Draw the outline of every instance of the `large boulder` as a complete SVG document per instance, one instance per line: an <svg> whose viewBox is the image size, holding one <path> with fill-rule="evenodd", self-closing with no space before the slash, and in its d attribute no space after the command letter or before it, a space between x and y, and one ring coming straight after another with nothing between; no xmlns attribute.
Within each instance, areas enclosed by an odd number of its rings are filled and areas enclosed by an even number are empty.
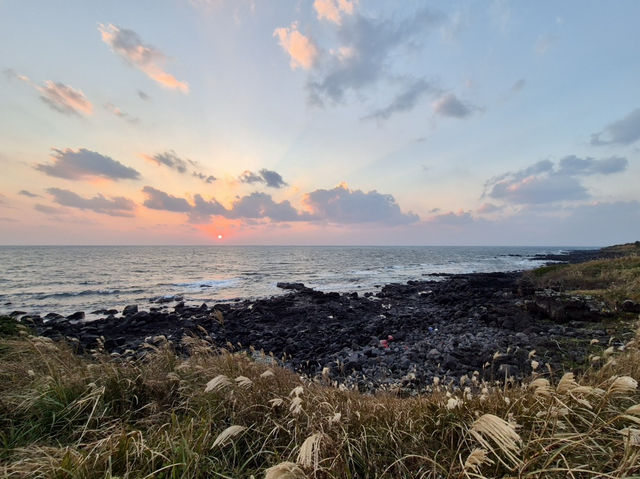
<svg viewBox="0 0 640 479"><path fill-rule="evenodd" d="M536 293L535 302L535 311L540 314L553 320L559 322L582 321L589 321L596 322L610 317L611 313L602 302L586 297L567 295L551 290L544 290Z"/></svg>

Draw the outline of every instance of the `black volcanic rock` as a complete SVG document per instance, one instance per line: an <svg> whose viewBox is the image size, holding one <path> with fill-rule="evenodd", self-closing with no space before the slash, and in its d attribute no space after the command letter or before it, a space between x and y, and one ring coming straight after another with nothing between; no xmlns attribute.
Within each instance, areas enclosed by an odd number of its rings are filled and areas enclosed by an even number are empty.
<svg viewBox="0 0 640 479"><path fill-rule="evenodd" d="M279 288L287 290L300 291L304 291L312 289L307 287L302 283L279 282L275 285Z"/></svg>
<svg viewBox="0 0 640 479"><path fill-rule="evenodd" d="M129 305L125 306L122 312L122 315L125 316L129 316L134 314L138 312L138 306L134 304L135 305Z"/></svg>

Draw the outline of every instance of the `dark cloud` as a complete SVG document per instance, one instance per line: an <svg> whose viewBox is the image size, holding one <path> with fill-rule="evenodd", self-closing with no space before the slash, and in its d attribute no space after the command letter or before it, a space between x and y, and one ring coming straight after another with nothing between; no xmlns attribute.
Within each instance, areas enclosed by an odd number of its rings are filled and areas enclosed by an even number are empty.
<svg viewBox="0 0 640 479"><path fill-rule="evenodd" d="M42 87L36 87L40 94L41 100L54 110L64 114L81 115L89 115L93 112L93 107L82 91L73 88L60 82L46 81Z"/></svg>
<svg viewBox="0 0 640 479"><path fill-rule="evenodd" d="M606 175L624 171L628 166L628 159L621 157L614 157L598 160L588 157L584 159L579 158L573 155L570 155L560 160L559 164L558 175L565 175L586 176L600 174Z"/></svg>
<svg viewBox="0 0 640 479"><path fill-rule="evenodd" d="M112 103L108 101L104 106L105 109L116 116L132 124L136 124L140 122L139 118L134 117L128 113L123 111Z"/></svg>
<svg viewBox="0 0 640 479"><path fill-rule="evenodd" d="M447 93L434 102L434 109L435 113L444 116L456 118L466 118L479 108L461 101L452 93Z"/></svg>
<svg viewBox="0 0 640 479"><path fill-rule="evenodd" d="M291 221L310 220L309 216L298 212L290 203L289 201L275 202L270 195L263 193L255 192L237 200L233 205L232 209L227 213L227 217L232 218L263 218L267 217L276 222L287 221Z"/></svg>
<svg viewBox="0 0 640 479"><path fill-rule="evenodd" d="M214 182L217 178L212 175L206 175L202 173L193 171L192 176L196 177L209 184Z"/></svg>
<svg viewBox="0 0 640 479"><path fill-rule="evenodd" d="M188 213L192 211L192 206L183 198L173 196L149 186L145 186L142 191L147 195L147 199L144 201L143 205L148 208L158 210L163 210L167 211Z"/></svg>
<svg viewBox="0 0 640 479"><path fill-rule="evenodd" d="M584 176L599 175L608 175L624 171L628 167L628 162L625 158L615 157L599 160L588 158L583 159L570 155L560 160L557 167L549 160L540 161L529 167L516 172L511 172L493 178L486 183L483 197L488 195L493 198L516 204L534 204L551 203L560 201L588 199L590 195L587 190L582 184L579 178Z"/></svg>
<svg viewBox="0 0 640 479"><path fill-rule="evenodd" d="M312 103L322 104L326 101L339 102L343 100L347 92L355 92L365 87L376 84L380 79L390 74L388 69L391 58L399 48L432 31L443 19L442 15L429 9L422 9L403 20L367 18L359 14L355 14L345 19L338 28L339 43L345 46L335 54L326 56L325 61L321 63L308 83L309 98Z"/></svg>
<svg viewBox="0 0 640 479"><path fill-rule="evenodd" d="M137 90L137 94L141 100L148 101L151 99L149 95L143 91L141 90Z"/></svg>
<svg viewBox="0 0 640 479"><path fill-rule="evenodd" d="M257 173L247 170L246 170L240 175L239 180L243 183L251 184L258 183L264 183L268 187L277 188L281 188L287 185L280 174L272 170L262 169Z"/></svg>
<svg viewBox="0 0 640 479"><path fill-rule="evenodd" d="M193 170L193 168L202 168L198 162L188 159L182 159L172 150L168 150L168 151L150 156L152 155L142 155L145 159L159 166L163 165L182 174L186 174L191 171L192 176L197 178L209 184L214 182L217 178L212 175L208 175L199 171Z"/></svg>
<svg viewBox="0 0 640 479"><path fill-rule="evenodd" d="M159 153L152 156L148 155L143 155L146 159L157 164L158 166L163 165L175 170L182 174L187 172L188 165L187 161L184 160L177 156L173 150L169 150L163 153Z"/></svg>
<svg viewBox="0 0 640 479"><path fill-rule="evenodd" d="M35 204L34 209L42 213L49 215L54 215L62 213L63 211L62 209L53 207L47 205L39 204Z"/></svg>
<svg viewBox="0 0 640 479"><path fill-rule="evenodd" d="M312 215L316 219L339 223L362 223L371 222L391 224L406 224L418 221L419 217L412 213L403 213L392 195L381 194L374 190L366 193L360 190L352 190L344 185L340 185L330 190L319 189L305 195L304 201L312 210Z"/></svg>
<svg viewBox="0 0 640 479"><path fill-rule="evenodd" d="M502 210L505 207L494 205L496 204L488 203L483 203L476 211L476 213L483 214L489 214L497 212Z"/></svg>
<svg viewBox="0 0 640 479"><path fill-rule="evenodd" d="M264 179L259 175L255 173L248 170L246 170L239 176L239 180L243 183L251 184L259 182L264 182Z"/></svg>
<svg viewBox="0 0 640 479"><path fill-rule="evenodd" d="M469 212L449 212L436 215L428 220L429 223L436 224L444 226L448 226L457 227L473 223L474 219Z"/></svg>
<svg viewBox="0 0 640 479"><path fill-rule="evenodd" d="M40 197L40 195L32 193L26 190L20 190L18 194L32 198Z"/></svg>
<svg viewBox="0 0 640 479"><path fill-rule="evenodd" d="M498 244L525 245L537 244L544 245L573 245L577 246L602 245L631 242L640 238L640 201L602 203L590 202L579 205L529 205L506 212L495 219L488 219L479 217L469 218L465 212L455 213L445 213L404 228L401 236L389 229L379 228L375 237L397 244L423 244L426 240L431 244L470 245L494 245Z"/></svg>
<svg viewBox="0 0 640 479"><path fill-rule="evenodd" d="M93 177L99 177L113 180L128 179L139 179L140 175L138 171L102 154L82 148L76 151L69 149L62 150L53 148L52 153L53 164L38 164L34 168L48 175L67 179L78 180Z"/></svg>
<svg viewBox="0 0 640 479"><path fill-rule="evenodd" d="M194 201L192 205L186 199L173 196L147 185L142 191L147 195L147 199L143 204L147 207L152 209L183 213L187 213L191 223L207 223L211 221L211 216L220 216L231 219L255 220L267 218L275 222L304 221L313 219L308 214L299 212L287 201L275 202L269 194L255 192L249 195L238 198L232 205L231 209L226 208L215 199L206 200L199 194L194 195Z"/></svg>
<svg viewBox="0 0 640 479"><path fill-rule="evenodd" d="M522 204L549 203L566 200L581 200L590 197L587 191L577 178L568 176L547 175L543 176L532 176L516 181L505 181L495 184L492 188L490 194L492 198L504 200L510 202Z"/></svg>
<svg viewBox="0 0 640 479"><path fill-rule="evenodd" d="M216 200L212 199L208 201L203 198L199 193L194 196L194 204L189 213L189 220L193 223L207 223L211 221L211 216L228 216L228 210Z"/></svg>
<svg viewBox="0 0 640 479"><path fill-rule="evenodd" d="M267 187L277 188L281 188L287 185L280 174L274 171L265 169L260 169L259 173L262 177Z"/></svg>
<svg viewBox="0 0 640 479"><path fill-rule="evenodd" d="M135 207L135 203L130 199L123 197L117 197L105 198L102 194L98 194L92 198L85 198L71 191L58 188L50 188L46 191L53 196L55 202L60 205L85 210L89 210L98 213L113 216L117 216L132 217Z"/></svg>
<svg viewBox="0 0 640 479"><path fill-rule="evenodd" d="M412 110L418 102L425 94L440 91L433 87L430 83L423 79L419 79L410 83L405 90L396 95L390 104L383 108L377 110L362 119L379 119L377 120L387 119L393 114Z"/></svg>
<svg viewBox="0 0 640 479"><path fill-rule="evenodd" d="M591 138L591 144L597 146L614 144L623 145L629 145L640 139L640 108L636 108L623 118L610 124L604 128L601 132L593 134Z"/></svg>

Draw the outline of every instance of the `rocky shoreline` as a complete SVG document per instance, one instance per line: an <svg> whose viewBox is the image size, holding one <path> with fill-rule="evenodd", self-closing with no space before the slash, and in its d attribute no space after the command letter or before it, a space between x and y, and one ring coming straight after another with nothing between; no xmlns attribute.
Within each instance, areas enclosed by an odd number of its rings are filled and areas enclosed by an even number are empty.
<svg viewBox="0 0 640 479"><path fill-rule="evenodd" d="M279 362L307 376L323 375L334 381L368 391L383 389L418 391L433 383L435 377L458 384L462 376L501 379L528 375L534 366L559 373L565 368L588 365L590 355L596 355L611 344L615 346L626 342L613 323L615 314L594 300L567 297L552 291L535 291L524 280L521 272L459 274L385 286L377 293L325 293L308 288L300 283L282 283L278 285L289 293L264 299L192 307L180 302L156 304L148 310L140 310L136 304L122 310L102 310L103 319L84 323L82 313L63 318L51 313L44 318L17 312L13 315L35 329L40 335L72 342L80 353L101 348L115 356L143 357L152 346L168 340L179 353L187 353L181 341L186 336L201 338L212 346L247 351L258 360ZM560 256L535 258L558 261L577 262L599 257L599 251L576 251Z"/></svg>

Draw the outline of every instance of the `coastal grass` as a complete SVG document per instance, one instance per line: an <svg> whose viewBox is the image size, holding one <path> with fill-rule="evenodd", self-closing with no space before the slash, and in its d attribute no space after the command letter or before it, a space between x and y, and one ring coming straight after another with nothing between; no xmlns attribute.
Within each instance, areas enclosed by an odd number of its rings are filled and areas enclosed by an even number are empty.
<svg viewBox="0 0 640 479"><path fill-rule="evenodd" d="M429 392L409 398L387 392L369 396L331 383L327 376L307 380L277 365L257 362L244 353L212 349L208 343L195 339L184 340L191 353L188 357L177 356L168 343L150 349L145 359L114 358L99 350L88 356L76 355L70 345L23 333L2 339L0 366L0 477L60 478L363 478L596 477L640 477L640 395L636 387L640 376L640 351L637 338L607 356L606 363L579 376L556 374L540 363L535 374L525 382L485 383L476 374L448 386L436 381Z"/></svg>
<svg viewBox="0 0 640 479"><path fill-rule="evenodd" d="M630 254L621 257L601 259L575 264L561 264L545 266L524 274L538 288L550 288L571 294L589 295L599 298L612 307L627 299L640 303L640 255L636 254L634 249L630 249Z"/></svg>

